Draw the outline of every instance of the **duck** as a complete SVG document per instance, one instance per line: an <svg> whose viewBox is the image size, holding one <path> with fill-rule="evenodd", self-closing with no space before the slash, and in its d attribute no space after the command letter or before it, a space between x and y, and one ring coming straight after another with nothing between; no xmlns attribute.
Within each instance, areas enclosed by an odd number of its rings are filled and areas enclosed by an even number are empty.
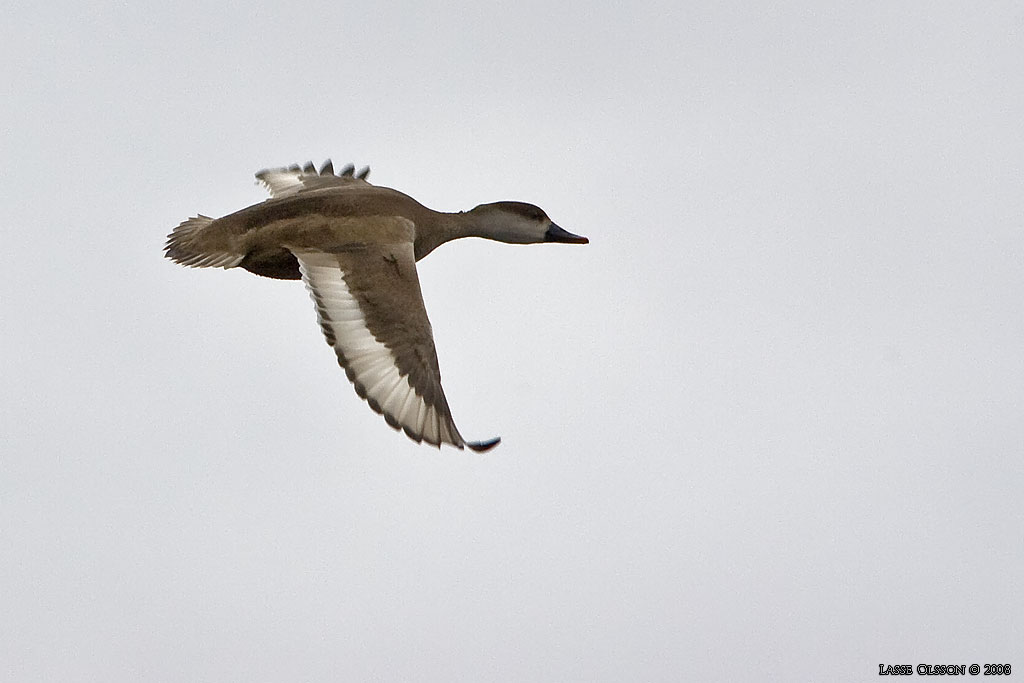
<svg viewBox="0 0 1024 683"><path fill-rule="evenodd" d="M199 214L180 223L167 237L163 254L175 263L196 268L242 269L259 276L282 280L303 280L314 304L320 329L357 394L392 427L416 442L486 452L501 442L501 437L467 442L457 429L443 389L435 345L416 270L416 263L446 242L471 236L512 244L554 243L589 244L588 238L570 232L555 224L541 208L522 201L500 201L453 213L431 210L403 192L369 183L369 166L357 172L351 163L336 173L329 159L318 169L311 163L258 171L254 176L270 193L269 199L216 219Z"/></svg>

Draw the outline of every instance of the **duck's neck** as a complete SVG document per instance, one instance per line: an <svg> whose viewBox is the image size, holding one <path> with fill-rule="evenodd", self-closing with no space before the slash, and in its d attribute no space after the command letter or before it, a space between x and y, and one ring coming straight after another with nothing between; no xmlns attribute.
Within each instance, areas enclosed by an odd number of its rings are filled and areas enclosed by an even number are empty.
<svg viewBox="0 0 1024 683"><path fill-rule="evenodd" d="M425 229L417 231L415 247L416 259L420 260L440 245L453 240L465 237L481 237L495 240L504 241L500 232L490 223L480 220L478 215L471 211L452 213L430 211L429 222Z"/></svg>

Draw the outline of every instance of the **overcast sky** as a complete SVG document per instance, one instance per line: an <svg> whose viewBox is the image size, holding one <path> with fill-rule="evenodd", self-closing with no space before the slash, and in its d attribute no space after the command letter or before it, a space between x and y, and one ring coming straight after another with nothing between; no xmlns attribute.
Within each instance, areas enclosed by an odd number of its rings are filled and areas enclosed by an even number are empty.
<svg viewBox="0 0 1024 683"><path fill-rule="evenodd" d="M879 663L1024 664L1024 16L1020 3L563 3L300 3L14 2L0 28L2 182L0 272L0 678L4 681L480 681L877 680ZM356 396L323 339L302 283L265 280L242 271L188 270L161 258L166 233L195 212L218 217L265 198L251 174L263 168L326 158L373 166L372 180L450 212L501 199L530 201L592 244L513 246L471 239L444 246L418 265L449 401L466 439L504 438L486 455L418 446L390 428Z"/></svg>

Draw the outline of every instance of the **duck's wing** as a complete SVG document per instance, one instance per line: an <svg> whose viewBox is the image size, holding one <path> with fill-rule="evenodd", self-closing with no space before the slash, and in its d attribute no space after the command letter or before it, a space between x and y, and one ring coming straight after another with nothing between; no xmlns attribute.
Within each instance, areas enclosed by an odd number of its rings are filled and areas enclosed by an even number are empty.
<svg viewBox="0 0 1024 683"><path fill-rule="evenodd" d="M336 175L332 162L328 159L318 172L312 162L308 162L302 167L295 165L286 168L266 169L256 173L256 177L268 190L273 198L287 197L303 192L328 188L363 187L372 185L366 180L370 171L368 165L356 173L354 165L348 164Z"/></svg>
<svg viewBox="0 0 1024 683"><path fill-rule="evenodd" d="M466 442L456 428L440 382L440 373L430 325L422 299L411 240L394 243L353 242L309 247L289 247L299 261L301 274L315 304L322 331L358 394L394 428L403 430L411 439L440 447L442 443L483 451L497 445L499 438L483 442Z"/></svg>

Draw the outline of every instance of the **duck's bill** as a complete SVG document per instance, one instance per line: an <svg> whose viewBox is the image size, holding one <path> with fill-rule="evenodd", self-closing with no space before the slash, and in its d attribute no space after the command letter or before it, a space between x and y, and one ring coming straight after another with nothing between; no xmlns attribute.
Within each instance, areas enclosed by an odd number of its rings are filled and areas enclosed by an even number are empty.
<svg viewBox="0 0 1024 683"><path fill-rule="evenodd" d="M589 244L589 239L585 237L573 234L552 223L545 233L545 242L569 243L576 244Z"/></svg>

